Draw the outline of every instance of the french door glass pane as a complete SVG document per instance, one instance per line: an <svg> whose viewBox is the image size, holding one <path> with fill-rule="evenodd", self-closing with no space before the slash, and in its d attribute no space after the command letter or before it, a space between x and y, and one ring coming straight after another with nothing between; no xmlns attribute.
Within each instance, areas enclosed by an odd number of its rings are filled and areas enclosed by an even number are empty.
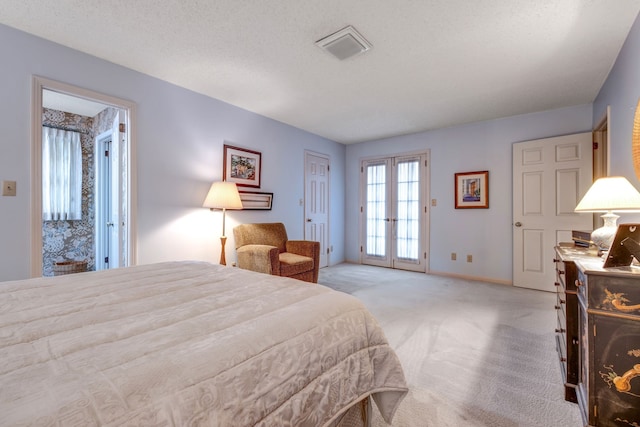
<svg viewBox="0 0 640 427"><path fill-rule="evenodd" d="M386 164L367 165L367 179L366 184L367 188L366 227L366 254L369 256L378 256L382 257L386 256L386 224L385 220L386 216Z"/></svg>
<svg viewBox="0 0 640 427"><path fill-rule="evenodd" d="M397 210L396 233L396 250L397 258L407 260L417 260L419 249L419 217L420 213L419 198L419 182L420 176L419 172L420 162L417 160L399 162L397 166Z"/></svg>

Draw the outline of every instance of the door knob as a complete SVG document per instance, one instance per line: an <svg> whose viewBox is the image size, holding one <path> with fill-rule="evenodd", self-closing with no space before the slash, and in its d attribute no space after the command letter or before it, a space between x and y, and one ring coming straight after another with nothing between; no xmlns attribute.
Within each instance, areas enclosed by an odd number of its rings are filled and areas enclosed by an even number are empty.
<svg viewBox="0 0 640 427"><path fill-rule="evenodd" d="M312 222L312 219L311 218L307 218L306 221L307 222Z"/></svg>
<svg viewBox="0 0 640 427"><path fill-rule="evenodd" d="M517 227L521 227L522 225L522 223L518 221L518 222L515 223L516 228Z"/></svg>

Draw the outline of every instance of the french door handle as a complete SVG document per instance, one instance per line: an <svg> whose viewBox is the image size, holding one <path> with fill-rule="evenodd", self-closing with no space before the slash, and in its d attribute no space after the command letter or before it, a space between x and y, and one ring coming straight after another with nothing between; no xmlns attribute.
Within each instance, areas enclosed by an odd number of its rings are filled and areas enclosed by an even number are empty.
<svg viewBox="0 0 640 427"><path fill-rule="evenodd" d="M393 222L397 222L399 220L397 218L393 218L392 220Z"/></svg>
<svg viewBox="0 0 640 427"><path fill-rule="evenodd" d="M390 220L390 218L385 218L384 221L389 222Z"/></svg>

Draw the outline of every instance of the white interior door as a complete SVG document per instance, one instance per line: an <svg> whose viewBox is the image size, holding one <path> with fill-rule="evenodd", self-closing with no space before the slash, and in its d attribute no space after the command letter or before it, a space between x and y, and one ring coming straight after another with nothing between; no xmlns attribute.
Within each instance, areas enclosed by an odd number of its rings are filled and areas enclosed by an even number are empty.
<svg viewBox="0 0 640 427"><path fill-rule="evenodd" d="M111 161L109 154L111 150L112 140L112 130L99 135L96 139L95 162L96 162L95 177L95 239L96 251L95 266L96 270L103 270L108 268L109 255L110 251L110 233L108 225L111 209L110 203L111 185Z"/></svg>
<svg viewBox="0 0 640 427"><path fill-rule="evenodd" d="M329 244L329 176L330 166L328 157L308 152L305 155L305 239L320 242L320 255L319 266L320 268L328 266L330 249Z"/></svg>
<svg viewBox="0 0 640 427"><path fill-rule="evenodd" d="M579 214L574 212L574 208L592 183L592 133L570 135L513 144L513 282L515 286L554 292L555 272L553 261L554 246L561 242L571 242L571 230L591 230L592 226L591 214Z"/></svg>
<svg viewBox="0 0 640 427"><path fill-rule="evenodd" d="M111 150L109 156L110 166L110 190L108 197L110 200L109 206L110 210L107 225L107 231L109 235L109 245L108 268L116 268L124 265L122 262L122 228L123 222L121 218L123 195L121 183L121 143L122 139L120 133L120 113L115 115L112 125L111 132L112 137Z"/></svg>
<svg viewBox="0 0 640 427"><path fill-rule="evenodd" d="M126 189L123 177L124 163L124 133L120 132L120 125L121 113L116 113L110 130L99 135L96 140L96 190L95 194L96 206L96 238L96 270L103 270L127 265L125 229L125 201Z"/></svg>
<svg viewBox="0 0 640 427"><path fill-rule="evenodd" d="M362 224L361 261L366 264L425 272L427 263L426 227L428 210L426 202L427 175L427 164L426 153L363 161L361 169L362 176L363 202L361 207L362 217Z"/></svg>

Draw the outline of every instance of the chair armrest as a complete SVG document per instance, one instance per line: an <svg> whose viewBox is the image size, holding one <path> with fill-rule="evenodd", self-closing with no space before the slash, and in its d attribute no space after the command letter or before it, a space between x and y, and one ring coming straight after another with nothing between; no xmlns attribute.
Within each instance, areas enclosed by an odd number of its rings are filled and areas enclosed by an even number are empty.
<svg viewBox="0 0 640 427"><path fill-rule="evenodd" d="M261 245L253 244L251 245L247 245L237 248L237 259L238 267L245 269L263 273L279 275L280 267L278 247L267 245Z"/></svg>
<svg viewBox="0 0 640 427"><path fill-rule="evenodd" d="M288 252L304 256L311 257L317 265L319 258L320 243L316 241L302 240L287 240L286 243L286 248L287 252Z"/></svg>

